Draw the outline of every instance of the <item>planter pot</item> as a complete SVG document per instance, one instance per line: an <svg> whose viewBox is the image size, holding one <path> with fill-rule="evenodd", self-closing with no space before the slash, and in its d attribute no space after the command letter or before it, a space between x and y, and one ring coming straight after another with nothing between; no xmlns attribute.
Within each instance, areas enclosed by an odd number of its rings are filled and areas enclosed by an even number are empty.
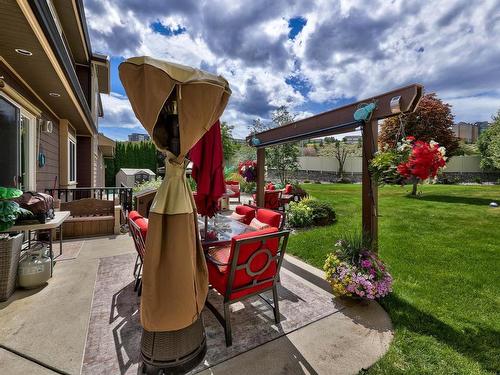
<svg viewBox="0 0 500 375"><path fill-rule="evenodd" d="M346 296L340 296L338 297L337 297L342 303L348 307L359 306L367 306L369 303L369 301L360 297L356 296L350 296L352 297Z"/></svg>
<svg viewBox="0 0 500 375"><path fill-rule="evenodd" d="M16 283L17 271L23 239L23 234L17 234L19 235L11 236L6 239L0 239L0 301L6 301L13 293L15 289Z"/></svg>

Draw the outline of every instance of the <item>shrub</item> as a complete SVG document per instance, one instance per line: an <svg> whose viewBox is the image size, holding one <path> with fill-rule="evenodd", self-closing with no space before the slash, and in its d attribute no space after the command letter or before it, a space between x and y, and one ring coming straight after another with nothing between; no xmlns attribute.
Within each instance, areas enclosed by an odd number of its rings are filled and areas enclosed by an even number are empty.
<svg viewBox="0 0 500 375"><path fill-rule="evenodd" d="M333 208L328 202L312 199L304 199L302 202L308 207L312 210L312 220L314 225L322 226L331 224L335 221L336 217L335 212Z"/></svg>
<svg viewBox="0 0 500 375"><path fill-rule="evenodd" d="M158 189L162 182L163 181L161 177L157 177L156 179L152 179L148 181L142 181L144 182L138 184L133 187L133 191L134 193L138 193L145 190L156 189Z"/></svg>
<svg viewBox="0 0 500 375"><path fill-rule="evenodd" d="M301 201L299 202L291 202L289 206L288 217L288 223L291 227L298 228L307 227L313 225L313 210Z"/></svg>

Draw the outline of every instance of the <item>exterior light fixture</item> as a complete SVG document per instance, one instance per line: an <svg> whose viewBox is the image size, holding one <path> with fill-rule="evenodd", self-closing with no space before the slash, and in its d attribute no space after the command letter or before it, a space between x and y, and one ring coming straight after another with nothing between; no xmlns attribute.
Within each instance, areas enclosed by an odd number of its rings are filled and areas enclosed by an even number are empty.
<svg viewBox="0 0 500 375"><path fill-rule="evenodd" d="M52 97L57 98L61 96L59 93L53 92L51 92L48 94Z"/></svg>
<svg viewBox="0 0 500 375"><path fill-rule="evenodd" d="M31 51L23 49L17 48L16 47L15 52L16 52L21 55L26 56L31 56L34 54Z"/></svg>
<svg viewBox="0 0 500 375"><path fill-rule="evenodd" d="M392 113L396 114L401 112L401 96L396 96L390 99L390 108Z"/></svg>

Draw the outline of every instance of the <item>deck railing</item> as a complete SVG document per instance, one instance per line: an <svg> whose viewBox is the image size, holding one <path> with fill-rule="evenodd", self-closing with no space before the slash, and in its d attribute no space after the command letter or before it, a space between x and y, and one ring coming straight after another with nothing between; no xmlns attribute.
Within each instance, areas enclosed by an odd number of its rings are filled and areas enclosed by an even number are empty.
<svg viewBox="0 0 500 375"><path fill-rule="evenodd" d="M128 187L81 187L77 188L66 188L46 189L46 193L64 202L68 202L84 198L94 198L104 200L111 200L115 202L118 198L118 202L124 211L128 211L132 210L132 188Z"/></svg>

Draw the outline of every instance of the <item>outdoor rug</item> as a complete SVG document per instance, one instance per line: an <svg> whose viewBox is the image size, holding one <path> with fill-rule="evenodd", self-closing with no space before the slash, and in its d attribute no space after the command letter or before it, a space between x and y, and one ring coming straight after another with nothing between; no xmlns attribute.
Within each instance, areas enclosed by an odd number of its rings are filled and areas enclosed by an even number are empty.
<svg viewBox="0 0 500 375"><path fill-rule="evenodd" d="M60 251L59 242L55 241L53 244L54 257L56 261L61 261L75 259L77 258L82 248L85 241L69 241L67 242L63 241L63 248L62 255L59 255Z"/></svg>
<svg viewBox="0 0 500 375"><path fill-rule="evenodd" d="M132 274L135 257L134 253L100 259L93 300L83 365L82 374L137 374L139 364L141 329L139 321L139 298L133 289L134 283ZM275 325L272 309L258 297L252 297L232 305L231 319L233 332L233 346L226 348L223 328L210 311L205 308L203 315L207 336L207 345L208 349L204 362L190 373L198 372L311 323L338 311L332 299L332 295L311 285L282 268L281 277L281 285L279 289L281 324ZM209 295L209 300L222 312L222 297L212 290Z"/></svg>

